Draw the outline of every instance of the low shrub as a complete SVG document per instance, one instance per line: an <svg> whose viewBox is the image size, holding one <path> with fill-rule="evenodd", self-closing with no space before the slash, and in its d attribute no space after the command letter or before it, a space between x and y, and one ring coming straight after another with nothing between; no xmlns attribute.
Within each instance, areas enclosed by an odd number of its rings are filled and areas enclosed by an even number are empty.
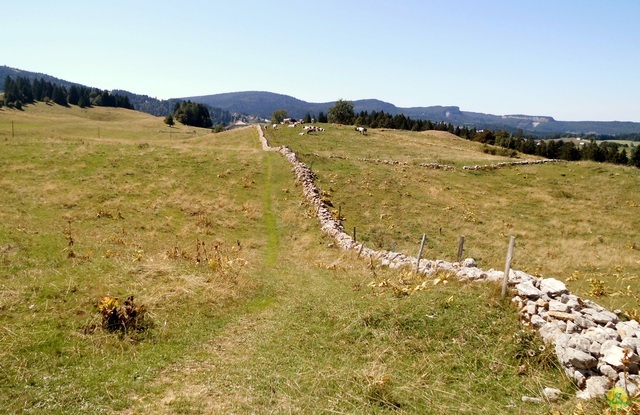
<svg viewBox="0 0 640 415"><path fill-rule="evenodd" d="M144 305L135 305L133 296L129 296L121 306L117 297L105 296L98 302L97 308L102 317L102 328L110 332L118 333L122 335L136 335L145 332L151 328L152 324L147 315L146 309Z"/></svg>

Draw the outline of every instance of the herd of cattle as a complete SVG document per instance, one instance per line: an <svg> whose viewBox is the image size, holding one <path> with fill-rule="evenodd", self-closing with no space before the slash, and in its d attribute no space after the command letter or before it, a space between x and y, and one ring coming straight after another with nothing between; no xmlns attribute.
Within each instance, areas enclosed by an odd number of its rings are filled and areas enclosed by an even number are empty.
<svg viewBox="0 0 640 415"><path fill-rule="evenodd" d="M299 133L298 135L303 136L306 134L310 134L318 132L324 132L325 130L324 128L311 125L303 125L302 128L304 131ZM355 126L355 130L357 131L362 135L367 135L367 128ZM295 128L303 123L298 122L294 122L286 124L288 128ZM273 124L272 127L275 130L279 128L279 124ZM269 128L265 125L265 129Z"/></svg>

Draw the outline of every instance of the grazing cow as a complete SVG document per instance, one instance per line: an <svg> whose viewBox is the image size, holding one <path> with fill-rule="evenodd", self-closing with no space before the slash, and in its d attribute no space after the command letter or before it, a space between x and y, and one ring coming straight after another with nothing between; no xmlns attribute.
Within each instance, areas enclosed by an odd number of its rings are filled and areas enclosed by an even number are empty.
<svg viewBox="0 0 640 415"><path fill-rule="evenodd" d="M356 127L355 130L359 132L360 132L361 135L367 135L367 128L363 127Z"/></svg>

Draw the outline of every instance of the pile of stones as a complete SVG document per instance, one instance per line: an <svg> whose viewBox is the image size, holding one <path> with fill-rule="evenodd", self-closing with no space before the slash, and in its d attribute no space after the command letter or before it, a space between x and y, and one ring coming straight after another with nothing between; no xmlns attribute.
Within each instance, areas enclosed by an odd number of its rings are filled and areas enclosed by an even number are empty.
<svg viewBox="0 0 640 415"><path fill-rule="evenodd" d="M562 282L552 278L537 278L521 274L521 281L516 284L517 295L512 300L518 306L523 324L535 327L547 343L554 345L556 354L566 373L582 390L577 396L586 399L603 397L607 391L613 387L619 387L626 390L632 397L640 392L640 378L638 372L640 345L640 323L634 320L624 321L620 318L620 313L612 312L589 300L584 300L570 293Z"/></svg>

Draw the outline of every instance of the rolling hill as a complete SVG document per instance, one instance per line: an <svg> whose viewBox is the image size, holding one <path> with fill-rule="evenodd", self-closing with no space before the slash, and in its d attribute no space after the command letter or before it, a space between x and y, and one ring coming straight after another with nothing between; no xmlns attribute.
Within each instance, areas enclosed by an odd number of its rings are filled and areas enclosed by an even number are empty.
<svg viewBox="0 0 640 415"><path fill-rule="evenodd" d="M508 115L495 115L475 112L463 111L457 106L434 106L402 108L390 103L375 99L354 100L354 112L368 111L383 111L392 115L403 114L411 118L451 123L455 125L495 130L504 129L511 132L521 129L526 133L533 133L541 136L566 133L607 135L640 134L640 123L633 122L575 121L558 121L550 116L535 116L518 114ZM314 116L321 112L326 113L335 102L311 103L286 95L260 91L244 91L182 98L235 112L254 115L268 119L275 110L285 109L292 118L303 118L307 112Z"/></svg>
<svg viewBox="0 0 640 415"><path fill-rule="evenodd" d="M635 122L575 121L559 121L550 116L540 116L519 114L497 115L462 110L457 106L432 106L404 108L376 99L353 100L355 112L368 111L383 111L392 115L402 114L413 119L419 119L450 123L459 126L466 126L471 128L497 130L503 129L513 133L520 129L524 132L541 138L570 133L575 134L615 135L640 134L640 123ZM157 116L163 116L173 111L175 104L182 100L189 100L207 105L216 123L229 123L234 119L258 117L264 119L269 119L275 110L286 109L290 117L302 118L308 113L315 117L321 112L326 113L335 102L313 103L290 96L271 92L255 91L232 92L161 100L145 95L123 90L115 90L111 92L127 96L136 109ZM67 87L78 84L48 75L4 66L0 66L0 76L3 80L7 76L33 78L41 78Z"/></svg>

